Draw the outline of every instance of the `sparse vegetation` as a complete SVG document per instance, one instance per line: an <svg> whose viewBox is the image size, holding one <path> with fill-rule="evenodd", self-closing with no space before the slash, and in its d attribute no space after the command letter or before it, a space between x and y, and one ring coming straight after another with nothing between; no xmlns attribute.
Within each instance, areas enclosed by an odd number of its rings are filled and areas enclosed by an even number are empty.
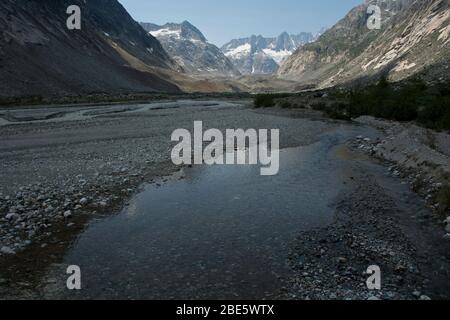
<svg viewBox="0 0 450 320"><path fill-rule="evenodd" d="M288 101L282 101L280 105L281 108L287 108L285 109L290 108L293 106L289 101Z"/></svg>
<svg viewBox="0 0 450 320"><path fill-rule="evenodd" d="M444 186L439 192L437 196L437 201L439 204L439 208L441 212L448 212L450 209L450 185L446 185L448 186Z"/></svg>
<svg viewBox="0 0 450 320"><path fill-rule="evenodd" d="M413 79L399 86L394 86L385 79L383 79L376 85L351 91L348 96L349 105L348 110L350 116L355 117L363 115L371 115L376 117L401 121L415 121L424 126L435 129L450 129L450 100L449 89L450 83L435 85L431 86L418 79Z"/></svg>
<svg viewBox="0 0 450 320"><path fill-rule="evenodd" d="M274 107L276 104L276 100L279 99L284 98L289 96L289 94L285 94L282 93L278 94L257 94L254 99L254 104L255 108L263 108Z"/></svg>
<svg viewBox="0 0 450 320"><path fill-rule="evenodd" d="M345 90L336 90L331 92L329 98L315 98L310 104L311 109L325 112L330 117L336 119L350 119L365 115L369 115L381 118L402 121L414 121L423 126L438 130L450 130L450 82L432 85L427 84L419 79L411 79L400 84L393 84L382 78L377 84ZM296 99L301 101L302 94L264 94L255 96L255 107L271 107L278 105L283 108L294 107L298 106Z"/></svg>

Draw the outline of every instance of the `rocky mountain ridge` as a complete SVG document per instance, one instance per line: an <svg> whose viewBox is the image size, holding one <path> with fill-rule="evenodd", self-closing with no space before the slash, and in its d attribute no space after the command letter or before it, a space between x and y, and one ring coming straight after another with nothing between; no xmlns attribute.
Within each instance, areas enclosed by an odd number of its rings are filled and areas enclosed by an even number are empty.
<svg viewBox="0 0 450 320"><path fill-rule="evenodd" d="M224 45L221 49L225 54L234 64L242 74L271 74L276 73L282 61L293 53L298 47L314 40L314 34L305 32L295 35L291 35L286 32L284 32L277 37L269 38L253 35L248 38L234 39Z"/></svg>
<svg viewBox="0 0 450 320"><path fill-rule="evenodd" d="M164 48L169 54L187 73L196 74L204 74L226 76L237 76L241 74L238 71L227 57L222 53L218 47L208 42L204 35L197 28L187 21L185 21L180 24L170 23L160 26L150 23L141 23L141 26L148 32L159 40Z"/></svg>
<svg viewBox="0 0 450 320"><path fill-rule="evenodd" d="M450 38L449 9L447 0L369 0L350 11L347 16L313 42L300 48L282 64L278 74L281 78L294 80L304 84L319 87L327 87L360 79L364 79L386 75L392 80L396 81L409 77L435 65L444 65L450 55ZM378 5L381 9L381 29L368 29L367 20L370 16L367 12L369 5Z"/></svg>

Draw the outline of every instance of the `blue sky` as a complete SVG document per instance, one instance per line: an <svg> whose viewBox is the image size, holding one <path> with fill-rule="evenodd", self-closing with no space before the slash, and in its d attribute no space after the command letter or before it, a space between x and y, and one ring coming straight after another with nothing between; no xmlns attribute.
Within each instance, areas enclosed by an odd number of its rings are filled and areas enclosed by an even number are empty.
<svg viewBox="0 0 450 320"><path fill-rule="evenodd" d="M209 41L220 46L234 38L246 37L252 34L261 34L265 36L275 36L284 31L295 33L306 31L317 32L323 27L330 27L347 13L353 7L363 2L363 0L119 0L133 17L135 20L160 24L168 22L180 22L187 20L200 29Z"/></svg>

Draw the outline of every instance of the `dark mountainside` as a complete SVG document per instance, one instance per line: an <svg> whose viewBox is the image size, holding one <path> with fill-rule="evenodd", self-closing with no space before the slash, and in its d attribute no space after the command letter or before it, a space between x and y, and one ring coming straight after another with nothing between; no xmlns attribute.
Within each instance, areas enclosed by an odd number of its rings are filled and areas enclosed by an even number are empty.
<svg viewBox="0 0 450 320"><path fill-rule="evenodd" d="M450 42L449 9L447 0L405 0L395 1L367 0L365 3L353 9L340 21L333 27L324 33L316 42L303 46L287 59L278 72L279 77L295 80L306 85L321 87L327 87L363 78L377 77L381 75L388 74L390 80L401 80L426 70L434 72L444 69L450 53ZM368 18L367 9L369 4L378 4L382 10L382 26L380 30L370 30L366 24ZM444 73L433 77L440 78L449 74L448 68Z"/></svg>
<svg viewBox="0 0 450 320"><path fill-rule="evenodd" d="M150 72L139 71L132 67L131 61L140 61L148 66L174 70L180 69L175 62L171 60L158 41L148 34L130 16L118 1L100 0L83 1L79 0L45 1L3 0L0 4L0 91L0 97L6 100L11 97L46 96L60 96L77 94L162 91L169 92L179 92L179 87ZM81 9L82 21L81 30L68 30L66 26L67 15L66 10L69 5L78 5Z"/></svg>

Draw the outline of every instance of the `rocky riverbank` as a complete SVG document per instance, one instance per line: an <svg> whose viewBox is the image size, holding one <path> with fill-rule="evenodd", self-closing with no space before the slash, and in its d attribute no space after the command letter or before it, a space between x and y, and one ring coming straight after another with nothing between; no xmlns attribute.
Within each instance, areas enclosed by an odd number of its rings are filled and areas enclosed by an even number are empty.
<svg viewBox="0 0 450 320"><path fill-rule="evenodd" d="M305 233L298 238L289 260L295 274L286 288L283 297L289 299L328 299L409 300L450 299L450 293L450 241L450 219L449 202L445 195L448 184L450 160L449 137L447 133L436 132L412 125L375 119L371 117L360 117L357 122L374 127L385 134L376 140L361 136L355 137L346 144L356 154L367 154L387 168L385 181L361 172L354 172L354 177L348 183L353 186L353 191L341 197L336 204L336 221L327 228ZM368 290L366 282L369 276L366 271L370 265L378 265L382 272L382 290ZM405 186L400 194L387 187L389 179Z"/></svg>
<svg viewBox="0 0 450 320"><path fill-rule="evenodd" d="M350 143L351 147L355 148L385 162L392 176L400 178L402 182L409 185L411 189L425 199L430 209L435 213L435 217L440 219L440 223L447 233L444 235L445 239L450 239L450 139L450 135L445 132L438 132L411 124L376 119L371 117L362 117L356 120L363 124L372 126L384 132L386 137L374 141L364 137L359 137Z"/></svg>

